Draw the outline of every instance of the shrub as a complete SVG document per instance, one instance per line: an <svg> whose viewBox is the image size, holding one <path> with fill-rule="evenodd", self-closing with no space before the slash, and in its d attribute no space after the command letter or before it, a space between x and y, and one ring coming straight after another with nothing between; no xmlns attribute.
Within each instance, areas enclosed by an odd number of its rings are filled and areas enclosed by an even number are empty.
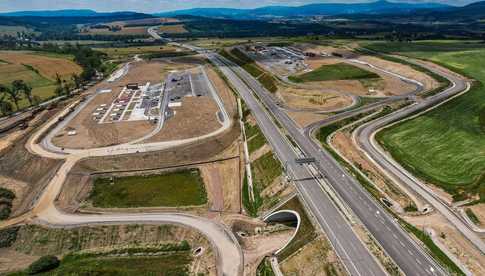
<svg viewBox="0 0 485 276"><path fill-rule="evenodd" d="M55 256L49 255L45 255L47 256L43 256L36 261L34 262L28 267L27 272L29 274L34 274L51 270L57 268L60 264L60 263L59 259Z"/></svg>
<svg viewBox="0 0 485 276"><path fill-rule="evenodd" d="M17 237L17 233L19 229L19 227L10 227L12 228L2 229L0 231L0 248L4 248L9 247L15 242Z"/></svg>

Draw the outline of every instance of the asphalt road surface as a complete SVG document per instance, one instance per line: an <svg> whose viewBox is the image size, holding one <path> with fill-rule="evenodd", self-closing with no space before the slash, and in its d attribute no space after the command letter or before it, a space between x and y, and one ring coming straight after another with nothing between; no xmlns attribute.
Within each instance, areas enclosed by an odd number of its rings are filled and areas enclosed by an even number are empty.
<svg viewBox="0 0 485 276"><path fill-rule="evenodd" d="M269 111L289 134L307 157L314 157L316 161L315 165L326 180L346 203L384 249L406 275L445 275L443 269L429 256L425 253L422 247L415 243L403 229L397 223L393 217L385 211L383 207L367 193L358 181L352 176L326 151L301 130L296 125L275 103L267 90L262 87L260 83L240 67L227 61L224 62L230 65L230 70L226 67L222 66L223 71L229 79L238 90L245 101L256 101L251 93L244 90L245 83L249 86L264 104ZM335 216L342 218L337 210L328 208L328 197L323 193L317 193L318 186L304 182L297 181L297 187L303 199L310 207L312 213L321 215L319 222L327 234L339 236L331 240L337 251L347 268L352 267L348 262L348 258L352 259L355 270L351 271L351 275L371 275L359 269L371 264L375 267L371 271L375 273L382 273L375 265L375 261L370 257L370 253L366 250L357 255L353 244L339 247L339 243L345 242L355 237L353 233L345 233L340 229L336 229L336 221L328 218ZM290 162L295 158L289 152L287 142L280 141L275 124L264 111L258 110L256 102L248 105L259 119L258 124L282 160L288 160L291 167L299 167ZM237 74L243 81L236 79L229 71Z"/></svg>
<svg viewBox="0 0 485 276"><path fill-rule="evenodd" d="M250 88L243 80L239 78L242 69L234 65L226 66L231 63L216 54L208 54L208 56L219 68L239 93L252 112L259 126L279 159L286 163L288 173L292 178L299 193L305 204L310 210L317 222L325 232L347 270L352 275L385 275L384 270L353 231L350 225L306 166L296 164L295 159L299 157L286 138L280 131L264 108L255 98Z"/></svg>
<svg viewBox="0 0 485 276"><path fill-rule="evenodd" d="M420 102L409 106L398 111L363 125L358 128L355 133L356 140L360 146L374 162L395 179L410 188L422 197L443 215L473 244L483 253L485 253L485 244L477 234L472 231L467 223L456 213L447 206L432 190L406 170L383 151L375 141L375 133L384 126L391 124L427 108L434 107L442 101L469 89L470 85L468 82L447 72L435 69L430 67L429 69L449 79L454 84L443 92L427 98Z"/></svg>

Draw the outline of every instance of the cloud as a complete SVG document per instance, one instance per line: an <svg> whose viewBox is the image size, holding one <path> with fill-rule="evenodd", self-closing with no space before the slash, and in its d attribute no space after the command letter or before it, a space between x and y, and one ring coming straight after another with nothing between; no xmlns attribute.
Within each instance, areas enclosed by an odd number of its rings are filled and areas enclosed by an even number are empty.
<svg viewBox="0 0 485 276"><path fill-rule="evenodd" d="M371 0L336 0L332 1L304 0L287 1L281 0L185 0L181 1L173 0L0 0L0 11L4 12L26 10L45 10L68 9L91 9L99 11L136 11L149 13L198 7L219 7L242 8L252 8L270 5L289 5L293 6L302 5L310 3L324 3L337 2L344 3L371 2ZM430 2L436 2L454 5L463 5L476 1L472 0L417 0L401 1L397 0L393 2L413 2L417 3Z"/></svg>

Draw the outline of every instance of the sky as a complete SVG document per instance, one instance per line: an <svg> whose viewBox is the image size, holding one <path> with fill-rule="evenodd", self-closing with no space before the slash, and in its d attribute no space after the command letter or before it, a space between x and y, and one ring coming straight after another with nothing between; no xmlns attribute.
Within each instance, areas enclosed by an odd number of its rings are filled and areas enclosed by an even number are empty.
<svg viewBox="0 0 485 276"><path fill-rule="evenodd" d="M46 10L69 9L92 9L98 11L134 11L150 13L200 7L217 7L240 8L252 8L271 5L282 5L295 6L313 3L342 3L373 2L370 0L319 0L297 0L293 1L275 0L201 0L0 0L0 12L18 11L25 10ZM417 3L430 2L446 3L452 5L465 5L478 0L413 0L403 1L395 0L392 2L413 2Z"/></svg>

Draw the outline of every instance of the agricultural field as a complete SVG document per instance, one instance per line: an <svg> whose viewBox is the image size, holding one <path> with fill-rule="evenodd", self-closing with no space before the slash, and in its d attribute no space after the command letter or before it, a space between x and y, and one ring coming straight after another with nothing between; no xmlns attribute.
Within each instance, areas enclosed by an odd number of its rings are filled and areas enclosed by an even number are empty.
<svg viewBox="0 0 485 276"><path fill-rule="evenodd" d="M192 206L201 205L207 203L207 196L202 178L201 178L199 170L184 170L180 171L170 172L158 175L136 176L114 177L112 182L110 178L99 178L95 179L93 189L89 198L94 207L107 208L123 208L146 207L165 207Z"/></svg>
<svg viewBox="0 0 485 276"><path fill-rule="evenodd" d="M143 26L139 27L121 27L121 30L115 31L111 30L107 28L95 28L83 29L81 32L82 35L114 35L112 36L121 35L125 35L144 36L148 36L147 31L147 27Z"/></svg>
<svg viewBox="0 0 485 276"><path fill-rule="evenodd" d="M109 58L116 59L121 59L133 56L137 54L148 54L169 53L176 52L179 48L167 45L162 46L150 46L128 47L104 48L96 48L96 50L100 51L107 54Z"/></svg>
<svg viewBox="0 0 485 276"><path fill-rule="evenodd" d="M297 83L310 82L322 81L341 80L355 80L372 79L376 79L380 77L376 74L359 68L358 67L343 63L338 63L336 64L324 65L320 67L313 71L299 75L289 77L290 80Z"/></svg>
<svg viewBox="0 0 485 276"><path fill-rule="evenodd" d="M35 34L36 32L33 31L33 30L23 26L16 26L0 25L0 36L7 35L12 36L16 36L18 32L19 33Z"/></svg>
<svg viewBox="0 0 485 276"><path fill-rule="evenodd" d="M72 74L81 74L82 68L73 61L72 57L59 55L52 55L41 53L18 51L0 51L0 84L9 86L13 80L23 80L33 88L32 95L37 96L42 100L54 96L56 73L64 80L70 81ZM27 106L29 101L22 99L19 104L21 108Z"/></svg>
<svg viewBox="0 0 485 276"><path fill-rule="evenodd" d="M168 25L160 26L159 31L163 33L171 34L175 34L186 33L188 32L185 28L183 24L178 24L176 25Z"/></svg>
<svg viewBox="0 0 485 276"><path fill-rule="evenodd" d="M394 43L388 45L378 44L369 45L373 48L395 49L406 55L430 60L462 73L477 80L472 89L465 94L423 115L411 120L400 123L383 131L378 134L378 140L397 160L414 173L424 179L439 186L454 196L454 200L460 200L473 195L480 195L480 201L485 201L485 184L482 179L485 168L485 144L483 127L480 122L479 117L483 110L485 103L483 96L485 89L482 84L485 80L485 69L481 63L485 58L485 49L474 44L446 42L427 42L408 44L403 45Z"/></svg>

